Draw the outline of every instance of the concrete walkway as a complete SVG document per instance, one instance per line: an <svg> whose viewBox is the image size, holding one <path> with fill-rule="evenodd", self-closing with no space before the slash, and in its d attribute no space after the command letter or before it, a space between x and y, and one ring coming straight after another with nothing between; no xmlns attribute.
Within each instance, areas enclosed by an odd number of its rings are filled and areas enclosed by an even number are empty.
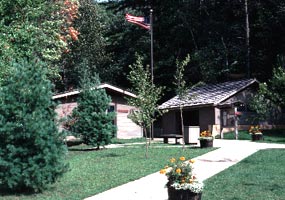
<svg viewBox="0 0 285 200"><path fill-rule="evenodd" d="M272 148L283 148L285 151L285 144L280 144L258 143L253 142L249 141L223 140L216 139L214 142L214 147L221 147L218 149L198 157L194 158L196 161L194 167L198 178L204 180L216 174L237 163L243 159L258 151L258 150ZM107 191L91 197L84 199L87 200L110 200L114 199L135 200L168 200L167 190L164 186L166 185L167 179L165 175L162 175L158 172L142 178L117 187Z"/></svg>

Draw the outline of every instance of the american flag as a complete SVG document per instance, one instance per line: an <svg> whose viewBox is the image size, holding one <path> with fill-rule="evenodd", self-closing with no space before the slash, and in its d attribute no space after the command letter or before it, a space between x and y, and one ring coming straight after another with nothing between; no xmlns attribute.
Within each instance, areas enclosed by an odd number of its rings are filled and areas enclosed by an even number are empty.
<svg viewBox="0 0 285 200"><path fill-rule="evenodd" d="M136 24L144 28L149 30L150 28L150 24L148 22L146 17L138 17L131 15L127 13L125 16L125 19L129 22Z"/></svg>

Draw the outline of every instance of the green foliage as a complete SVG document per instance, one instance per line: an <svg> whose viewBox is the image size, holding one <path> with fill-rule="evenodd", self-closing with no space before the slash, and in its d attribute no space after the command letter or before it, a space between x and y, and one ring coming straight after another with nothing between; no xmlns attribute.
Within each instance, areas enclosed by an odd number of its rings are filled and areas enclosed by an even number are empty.
<svg viewBox="0 0 285 200"><path fill-rule="evenodd" d="M69 53L64 55L62 63L61 73L64 78L59 81L57 90L65 91L71 88L79 88L79 83L78 76L80 76L81 70L83 68L88 68L87 70L93 75L98 74L103 82L107 82L111 83L114 82L114 78L118 72L117 68L112 63L112 55L106 52L107 45L109 45L109 39L106 33L109 29L111 23L105 9L94 1L90 0L79 0L80 5L79 10L80 15L74 22L74 26L80 33L78 37L78 42L74 42L71 48Z"/></svg>
<svg viewBox="0 0 285 200"><path fill-rule="evenodd" d="M137 56L137 62L130 66L131 70L128 78L132 86L133 91L137 96L137 98L128 99L128 103L133 106L139 109L129 114L129 118L138 125L144 129L151 127L152 122L154 122L157 116L161 114L161 112L158 108L158 103L157 103L161 96L162 92L162 87L156 87L152 82L150 73L148 69L144 69L142 62L142 57Z"/></svg>
<svg viewBox="0 0 285 200"><path fill-rule="evenodd" d="M50 81L47 79L45 67L43 63L36 61L29 62L25 61L11 63L11 76L4 80L0 90L0 177L0 188L14 190L29 190L40 191L44 189L48 184L53 183L66 171L67 167L64 161L66 151L66 147L63 142L64 135L58 131L55 121L55 106L51 99L52 95L51 89L52 89Z"/></svg>
<svg viewBox="0 0 285 200"><path fill-rule="evenodd" d="M179 100L185 100L185 99L187 95L187 90L188 92L186 85L186 81L184 79L184 74L185 68L189 62L190 61L190 57L188 54L187 56L184 60L180 62L177 59L176 62L176 68L177 66L176 72L174 76L175 80L174 84L176 87L176 93L178 96Z"/></svg>
<svg viewBox="0 0 285 200"><path fill-rule="evenodd" d="M108 4L110 9L114 13L113 24L108 35L110 43L107 50L113 53L115 64L122 68L129 65L134 62L133 54L137 51L146 61L150 60L149 51L149 37L148 32L139 27L130 25L123 18L124 14L128 12L137 16L149 16L149 8L153 8L154 54L155 70L154 68L155 82L159 85L166 86L169 93L166 98L173 97L176 88L173 85L175 70L175 62L177 58L181 60L189 53L191 57L191 61L184 73L186 83L190 80L193 84L202 81L207 83L212 82L219 82L233 79L238 75L243 76L246 71L246 37L245 10L244 1L226 1L222 0L208 1L199 1L187 0L179 1L167 0L161 1L139 0L134 1L128 0L123 0L119 1L112 1ZM261 81L265 81L269 79L276 63L277 54L284 55L284 46L285 42L283 25L285 21L284 2L271 0L266 1L250 0L248 5L249 15L250 41L250 61L251 67L250 71L251 75ZM119 83L125 82L124 76L128 69L123 68L122 75L118 77Z"/></svg>
<svg viewBox="0 0 285 200"><path fill-rule="evenodd" d="M180 63L177 59L176 62L176 68L177 66L176 72L174 76L175 81L174 84L176 87L176 95L178 96L180 111L181 129L182 134L183 138L183 148L184 150L185 139L184 130L183 111L183 101L187 100L187 97L189 100L188 94L188 90L186 86L186 82L184 79L184 74L185 68L188 64L190 60L190 55L188 54L186 58L182 61Z"/></svg>
<svg viewBox="0 0 285 200"><path fill-rule="evenodd" d="M285 92L284 94L285 88L285 71L283 67L280 66L274 69L273 70L273 76L271 80L270 81L270 94L272 101L276 104L280 106L285 106Z"/></svg>
<svg viewBox="0 0 285 200"><path fill-rule="evenodd" d="M113 121L115 116L115 112L107 112L111 101L110 97L106 94L105 90L98 88L99 84L99 80L98 75L90 78L85 74L80 84L82 88L78 101L78 106L73 110L72 117L76 119L75 124L70 128L73 132L82 137L83 142L88 145L91 145L99 149L101 145L106 145L111 142L111 138L115 130L115 126L113 125Z"/></svg>
<svg viewBox="0 0 285 200"><path fill-rule="evenodd" d="M150 59L150 36L149 31L126 21L124 17L127 12L139 16L149 16L149 9L145 12L141 12L136 9L129 8L125 9L116 9L117 3L115 2L109 2L105 7L109 26L105 34L107 45L106 51L110 57L110 61L109 65L114 69L113 74L113 80L116 84L121 86L130 87L130 83L128 81L125 77L129 74L130 70L129 66L136 62L136 59L133 55L137 52L142 58L144 66ZM158 64L155 60L155 65Z"/></svg>
<svg viewBox="0 0 285 200"><path fill-rule="evenodd" d="M236 60L231 61L233 63L228 64L229 61L226 61L228 54L227 56L225 51L226 51L222 45L223 44L213 44L213 46L209 45L198 50L191 54L192 58L192 65L197 65L197 70L199 71L200 79L201 80L208 83L213 83L218 82L221 78L225 79L225 76L230 73L238 73L240 70L235 69L238 68Z"/></svg>
<svg viewBox="0 0 285 200"><path fill-rule="evenodd" d="M278 67L273 70L273 75L271 79L268 84L264 83L260 84L258 94L255 95L253 99L251 104L251 108L256 111L260 120L264 120L269 119L278 120L279 115L282 111L282 107L284 107L285 105L285 96L284 92L285 88L285 71L282 67Z"/></svg>
<svg viewBox="0 0 285 200"><path fill-rule="evenodd" d="M267 94L268 88L266 83L262 83L264 84L259 84L259 87L258 94L255 95L252 100L250 104L251 109L255 111L257 114L257 118L260 120L265 120L269 118L271 113L270 110L271 110L273 105L271 101L270 100L266 98Z"/></svg>
<svg viewBox="0 0 285 200"><path fill-rule="evenodd" d="M1 0L0 5L0 42L1 48L0 53L1 61L5 64L0 70L0 81L9 75L9 62L13 59L22 59L20 58L32 59L36 57L47 63L48 75L50 79L59 79L58 66L62 53L66 50L71 39L68 28L72 23L67 22L67 17L63 11L65 6L62 1L36 0L37 1L23 0L12 1L6 0Z"/></svg>

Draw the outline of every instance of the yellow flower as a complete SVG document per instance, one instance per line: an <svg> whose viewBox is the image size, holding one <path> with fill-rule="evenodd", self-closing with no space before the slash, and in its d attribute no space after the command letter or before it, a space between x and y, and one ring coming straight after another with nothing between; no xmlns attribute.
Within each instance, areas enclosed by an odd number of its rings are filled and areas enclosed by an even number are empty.
<svg viewBox="0 0 285 200"><path fill-rule="evenodd" d="M165 174L166 172L166 170L165 169L161 169L160 172L160 174Z"/></svg>
<svg viewBox="0 0 285 200"><path fill-rule="evenodd" d="M204 131L200 133L200 137L211 137L212 135L210 131L209 130L205 130L207 131Z"/></svg>
<svg viewBox="0 0 285 200"><path fill-rule="evenodd" d="M164 168L167 169L170 167L166 165Z"/></svg>
<svg viewBox="0 0 285 200"><path fill-rule="evenodd" d="M193 179L190 179L189 182L190 184L193 183Z"/></svg>
<svg viewBox="0 0 285 200"><path fill-rule="evenodd" d="M173 163L177 160L175 158L171 158L170 161L172 163Z"/></svg>
<svg viewBox="0 0 285 200"><path fill-rule="evenodd" d="M192 159L188 161L193 164L194 162L195 164L195 160Z"/></svg>
<svg viewBox="0 0 285 200"><path fill-rule="evenodd" d="M180 157L181 162L182 161L185 161L185 157Z"/></svg>
<svg viewBox="0 0 285 200"><path fill-rule="evenodd" d="M181 173L181 169L179 168L177 168L176 171L176 173L180 174Z"/></svg>

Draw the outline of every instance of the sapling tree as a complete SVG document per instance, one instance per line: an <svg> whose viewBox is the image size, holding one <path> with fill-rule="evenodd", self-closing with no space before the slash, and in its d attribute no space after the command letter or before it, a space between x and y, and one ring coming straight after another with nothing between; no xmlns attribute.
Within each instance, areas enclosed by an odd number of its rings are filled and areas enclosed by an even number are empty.
<svg viewBox="0 0 285 200"><path fill-rule="evenodd" d="M183 112L184 104L194 98L195 98L195 95L193 94L189 94L190 89L192 89L195 87L200 86L204 84L203 82L199 82L189 87L186 86L186 82L184 79L184 74L185 68L190 61L190 57L191 56L187 55L184 60L180 62L177 59L176 62L176 68L177 66L176 72L174 76L175 81L174 84L176 88L175 89L178 100L179 111L180 111L181 130L183 142L183 146L182 147L184 151L185 147L185 137Z"/></svg>
<svg viewBox="0 0 285 200"><path fill-rule="evenodd" d="M67 151L63 141L64 137L63 133L58 131L55 118L56 114L54 110L55 106L52 100L52 86L47 77L47 70L43 63L36 61L23 61L16 63L11 63L11 69L13 73L2 82L0 93L0 173L0 188L5 190L18 191L41 191L48 185L54 182L68 169L64 159Z"/></svg>
<svg viewBox="0 0 285 200"><path fill-rule="evenodd" d="M187 56L184 60L180 62L177 59L176 62L176 68L177 66L176 72L174 76L175 80L174 84L176 88L176 94L178 98L180 114L181 124L181 130L183 142L183 151L185 148L185 135L184 130L183 111L183 106L184 108L183 101L189 99L188 90L186 86L186 82L184 79L184 74L185 68L189 62L190 61L190 57L188 54Z"/></svg>
<svg viewBox="0 0 285 200"><path fill-rule="evenodd" d="M152 82L150 73L148 69L145 69L142 63L142 58L138 55L136 61L133 65L129 65L131 70L128 78L132 86L132 90L137 96L137 98L129 98L128 103L132 106L136 107L137 109L129 114L129 118L143 129L144 134L146 138L146 158L148 158L148 147L149 147L147 135L147 131L155 120L157 116L161 115L161 111L158 108L158 103L157 103L160 98L162 94L162 87L156 87Z"/></svg>
<svg viewBox="0 0 285 200"><path fill-rule="evenodd" d="M109 144L111 141L112 136L116 129L113 123L115 116L115 112L108 112L108 109L111 102L111 98L107 95L105 90L97 87L100 85L99 77L97 76L89 77L88 75L84 75L82 79L80 84L82 89L79 96L78 103L78 107L73 110L72 116L75 120L74 124L72 125L71 129L75 134L80 136L85 144L90 145L98 149L102 146Z"/></svg>

